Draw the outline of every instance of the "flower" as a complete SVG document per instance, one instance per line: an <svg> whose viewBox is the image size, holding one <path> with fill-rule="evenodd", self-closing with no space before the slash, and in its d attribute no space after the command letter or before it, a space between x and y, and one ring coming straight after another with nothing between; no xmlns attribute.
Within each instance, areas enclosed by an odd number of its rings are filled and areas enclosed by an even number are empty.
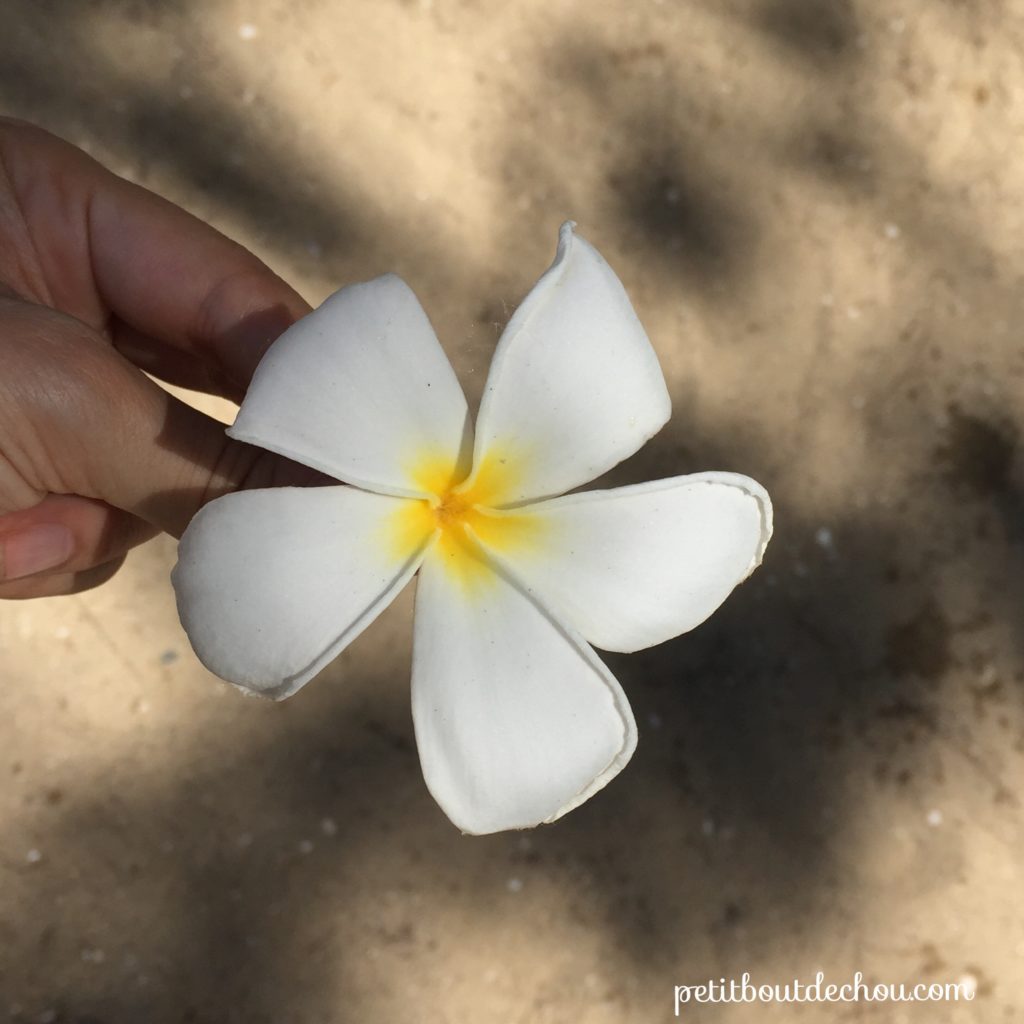
<svg viewBox="0 0 1024 1024"><path fill-rule="evenodd" d="M277 340L260 363L230 434L344 481L336 486L241 491L219 498L200 510L182 538L173 577L181 620L200 659L214 673L248 690L279 699L296 692L369 625L418 571L411 694L415 733L426 785L449 818L466 833L481 834L551 822L593 795L624 767L636 746L636 728L626 695L590 645L625 653L661 643L701 623L759 563L771 533L771 502L761 485L731 473L702 473L609 490L564 493L598 476L640 448L670 417L670 400L657 358L618 279L598 253L567 224L561 228L556 258L511 319L496 347L474 434L461 388L416 297L394 274L342 289Z"/></svg>

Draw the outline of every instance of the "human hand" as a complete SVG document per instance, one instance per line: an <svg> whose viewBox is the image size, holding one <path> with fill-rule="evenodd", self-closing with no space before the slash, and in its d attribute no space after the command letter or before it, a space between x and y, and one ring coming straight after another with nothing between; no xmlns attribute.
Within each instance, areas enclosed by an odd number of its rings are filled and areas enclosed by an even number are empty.
<svg viewBox="0 0 1024 1024"><path fill-rule="evenodd" d="M241 400L255 367L271 341L309 309L302 299L250 252L169 202L110 173L81 150L33 126L0 117L0 599L71 594L101 584L116 572L129 549L164 530L178 537L200 506L217 496L244 487L311 482L309 471L272 454L227 438L222 425L172 397L141 371L173 384Z"/></svg>

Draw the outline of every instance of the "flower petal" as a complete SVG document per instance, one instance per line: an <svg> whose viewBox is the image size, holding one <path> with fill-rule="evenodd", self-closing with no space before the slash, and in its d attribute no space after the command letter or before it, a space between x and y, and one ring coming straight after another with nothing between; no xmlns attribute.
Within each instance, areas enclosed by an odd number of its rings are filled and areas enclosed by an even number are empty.
<svg viewBox="0 0 1024 1024"><path fill-rule="evenodd" d="M617 276L592 246L574 234L572 221L562 227L555 261L530 292L508 324L495 353L481 405L474 457L474 476L495 476L488 502L497 506L561 493L593 479L639 449L670 417L670 400L658 360Z"/></svg>
<svg viewBox="0 0 1024 1024"><path fill-rule="evenodd" d="M378 495L343 486L315 488L281 488L236 492L212 501L196 515L180 541L178 562L172 574L181 621L200 660L214 673L242 687L278 699L290 696L324 667L387 607L418 568L433 531L408 518L420 502Z"/></svg>
<svg viewBox="0 0 1024 1024"><path fill-rule="evenodd" d="M652 646L692 629L712 614L732 590L759 565L772 531L772 507L767 492L756 482L742 475L711 472L678 477L623 488L579 493L487 516L481 539L488 548L505 540L517 542L514 550L516 574L561 620L569 623L596 647L626 653Z"/></svg>
<svg viewBox="0 0 1024 1024"><path fill-rule="evenodd" d="M379 493L424 497L430 490L422 478L424 465L453 479L468 472L471 431L465 398L456 377L417 298L399 277L388 275L343 289L328 298L316 311L296 323L272 345L258 367L234 425L227 431L232 437L278 453L344 481Z"/></svg>
<svg viewBox="0 0 1024 1024"><path fill-rule="evenodd" d="M477 561L469 572L451 570L441 544L430 551L422 567L417 589L412 691L414 724L424 776L430 791L450 819L466 833L484 834L550 822L583 802L613 778L628 761L636 745L636 725L621 687L590 647L487 561Z"/></svg>

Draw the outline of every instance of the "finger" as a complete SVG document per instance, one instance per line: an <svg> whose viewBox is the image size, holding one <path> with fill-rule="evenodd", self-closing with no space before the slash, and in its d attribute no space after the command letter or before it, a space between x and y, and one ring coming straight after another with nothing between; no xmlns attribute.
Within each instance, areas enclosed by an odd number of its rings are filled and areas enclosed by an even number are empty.
<svg viewBox="0 0 1024 1024"><path fill-rule="evenodd" d="M239 405L244 395L244 388L227 379L215 364L174 346L149 338L125 324L118 322L110 327L110 335L115 348L133 364L157 379L176 386L226 398Z"/></svg>
<svg viewBox="0 0 1024 1024"><path fill-rule="evenodd" d="M222 424L179 401L137 369L83 324L41 307L0 299L0 318L5 339L3 385L14 389L8 402L0 401L0 437L19 457L24 482L35 494L72 494L91 498L129 513L178 537L201 505L222 494L244 487L318 483L322 475L265 451L228 438Z"/></svg>
<svg viewBox="0 0 1024 1024"><path fill-rule="evenodd" d="M268 345L309 308L302 298L250 252L181 209L141 187L117 177L80 150L36 127L6 120L0 122L0 154L41 267L43 279L27 281L35 297L100 329L122 322L140 334L183 350L213 365L237 388L244 388Z"/></svg>
<svg viewBox="0 0 1024 1024"><path fill-rule="evenodd" d="M8 582L0 582L0 600L16 600L71 595L95 588L106 582L114 576L124 563L124 556L106 563L80 572L64 573L41 577L34 577Z"/></svg>
<svg viewBox="0 0 1024 1024"><path fill-rule="evenodd" d="M86 571L124 556L129 550L154 536L157 528L135 516L97 500L73 495L51 495L36 505L0 516L0 582L65 575Z"/></svg>

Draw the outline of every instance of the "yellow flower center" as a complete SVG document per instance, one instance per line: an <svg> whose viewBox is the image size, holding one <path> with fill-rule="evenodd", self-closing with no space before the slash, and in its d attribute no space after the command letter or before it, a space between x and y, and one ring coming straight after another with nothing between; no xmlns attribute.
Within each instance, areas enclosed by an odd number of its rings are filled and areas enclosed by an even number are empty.
<svg viewBox="0 0 1024 1024"><path fill-rule="evenodd" d="M439 503L432 511L438 526L443 530L456 527L463 519L467 512L471 512L474 506L468 496L450 490L445 496L441 498Z"/></svg>
<svg viewBox="0 0 1024 1024"><path fill-rule="evenodd" d="M506 456L487 457L472 479L453 483L454 473L449 465L428 457L417 459L411 476L424 490L436 494L435 498L409 501L403 504L388 527L388 543L396 555L410 555L424 544L433 533L437 535L438 553L454 576L465 585L477 584L490 576L490 569L479 545L502 557L519 555L539 545L546 531L542 518L525 511L503 512L492 507L507 500L517 475L516 464Z"/></svg>

